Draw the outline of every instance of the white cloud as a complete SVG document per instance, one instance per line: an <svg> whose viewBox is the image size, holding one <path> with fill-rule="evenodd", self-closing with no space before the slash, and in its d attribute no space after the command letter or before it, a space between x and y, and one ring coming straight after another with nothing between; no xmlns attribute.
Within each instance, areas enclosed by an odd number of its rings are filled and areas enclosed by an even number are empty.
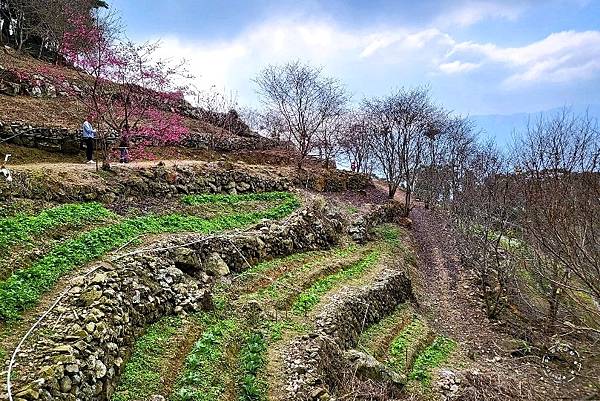
<svg viewBox="0 0 600 401"><path fill-rule="evenodd" d="M504 82L508 86L537 82L565 82L591 78L600 73L600 31L577 32L573 31L564 31L558 33L554 33L539 41L520 47L501 47L494 44L482 44L467 42L456 44L446 57L459 60L452 61L462 64L461 57L480 58L480 63L492 63L505 65L511 72Z"/></svg>
<svg viewBox="0 0 600 401"><path fill-rule="evenodd" d="M456 61L452 61L454 62L444 63L439 65L439 69L443 72L447 74L454 74L466 72L479 68L481 64Z"/></svg>
<svg viewBox="0 0 600 401"><path fill-rule="evenodd" d="M420 31L410 31L400 28L393 30L345 30L327 20L308 21L291 18L283 20L271 20L246 30L230 40L217 42L189 41L174 36L163 39L159 56L176 60L185 59L187 70L198 78L195 84L201 88L207 88L214 85L218 88L232 88L241 89L240 97L252 97L251 80L264 65L299 59L327 68L325 73L346 78L339 71L350 71L355 74L368 74L370 67L379 64L392 65L400 71L404 68L422 67L443 55L454 42L448 35L436 29L427 29ZM390 86L397 84L390 82Z"/></svg>
<svg viewBox="0 0 600 401"><path fill-rule="evenodd" d="M429 79L443 79L443 75L468 74L476 70L480 76L493 77L493 82L503 83L506 88L517 88L527 84L546 82L566 82L600 76L600 31L575 32L567 31L552 34L541 40L518 47L503 47L492 43L458 42L448 33L436 28L409 30L403 27L392 29L344 29L328 20L309 20L290 17L286 19L271 20L249 28L230 40L217 42L192 41L170 36L164 40L160 56L175 59L186 58L188 70L198 78L196 84L200 87L234 88L239 91L241 102L253 102L255 97L251 80L265 65L299 59L325 67L326 73L340 78L351 85L353 90L362 91L370 89L375 79L388 88L396 85L421 83Z"/></svg>

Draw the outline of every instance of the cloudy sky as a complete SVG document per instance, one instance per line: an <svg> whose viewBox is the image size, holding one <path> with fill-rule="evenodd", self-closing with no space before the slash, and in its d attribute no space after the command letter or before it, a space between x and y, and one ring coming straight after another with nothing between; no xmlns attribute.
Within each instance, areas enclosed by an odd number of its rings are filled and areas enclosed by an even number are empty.
<svg viewBox="0 0 600 401"><path fill-rule="evenodd" d="M196 84L201 87L215 85L219 88L236 92L241 103L255 103L256 97L251 80L264 65L298 59L322 66L325 72L342 80L358 101L364 96L381 95L396 87L429 84L436 99L449 108L463 114L503 114L535 111L564 106L600 103L600 0L556 0L532 1L492 0L488 1L322 0L293 1L289 0L212 0L147 0L143 1L113 0L110 5L121 11L129 36L136 41L162 39L162 55L175 59L186 58L189 71L196 76Z"/></svg>

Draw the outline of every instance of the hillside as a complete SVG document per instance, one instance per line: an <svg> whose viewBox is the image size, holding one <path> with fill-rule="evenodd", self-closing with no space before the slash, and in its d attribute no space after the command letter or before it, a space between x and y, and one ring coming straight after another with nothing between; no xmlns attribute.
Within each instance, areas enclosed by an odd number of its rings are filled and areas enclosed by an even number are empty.
<svg viewBox="0 0 600 401"><path fill-rule="evenodd" d="M275 102L296 104L305 137L295 138L290 124L276 132L289 140L277 141L255 135L235 111L221 113L194 107L179 98L150 106L185 124L186 136L172 143L134 142L131 162L119 164L116 147L108 157L112 164L103 169L83 162L79 133L86 113L75 92L58 92L50 77L63 76L69 87L89 89L73 69L52 65L7 48L0 56L0 152L13 155L0 174L0 401L257 401L518 400L599 399L599 381L597 274L585 275L596 267L597 191L600 175L595 170L570 172L560 166L521 174L507 173L501 157L476 141L468 120L449 114L434 104L427 87L409 88L366 102L372 121L362 111L344 115L348 97L337 80L321 77L321 69L295 62L263 71L263 86L285 87ZM528 235L526 224L549 217L555 218L548 226L535 226L545 234L574 235L578 247L567 244L568 263L551 259L567 241L536 248L540 236ZM305 76L312 77L309 106L293 97ZM599 151L592 134L574 147L576 155ZM370 172L396 170L402 158L402 172L386 181L376 179ZM340 153L352 160L351 171L338 169L331 161ZM108 81L106 98L115 98L114 81ZM440 160L426 159L439 142ZM113 147L124 133L116 132L107 143ZM586 120L572 119L573 132ZM146 95L148 88L136 86L134 93ZM281 125L288 107L274 121Z"/></svg>
<svg viewBox="0 0 600 401"><path fill-rule="evenodd" d="M18 148L8 148L7 143L58 153L54 157L43 152L37 152L41 160L60 160L75 161L74 155L81 153L79 149L81 124L87 116L88 112L73 94L62 92L53 85L50 77L57 76L63 77L74 87L85 87L86 83L81 81L81 76L70 68L50 64L27 55L7 48L0 55L0 143L0 147L13 154L13 162L27 162L31 160ZM169 112L181 116L184 126L189 130L188 139L182 144L183 148L202 150L212 149L218 151L249 150L265 150L279 148L279 144L257 136L235 115L223 114L194 108L185 101L177 108L171 107ZM156 148L159 157L170 157L160 148ZM187 152L188 157L193 153Z"/></svg>

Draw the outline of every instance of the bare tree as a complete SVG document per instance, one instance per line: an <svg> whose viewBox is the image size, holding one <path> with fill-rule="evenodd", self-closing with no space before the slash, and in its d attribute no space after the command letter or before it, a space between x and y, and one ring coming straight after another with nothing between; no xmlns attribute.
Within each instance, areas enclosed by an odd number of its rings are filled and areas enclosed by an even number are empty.
<svg viewBox="0 0 600 401"><path fill-rule="evenodd" d="M438 125L440 131L427 137L427 147L424 164L419 174L419 183L417 187L417 194L425 203L426 207L433 207L437 204L446 204L452 201L454 195L459 192L470 156L476 154L479 148L473 122L466 117L458 116L449 116L445 113L440 116Z"/></svg>
<svg viewBox="0 0 600 401"><path fill-rule="evenodd" d="M564 109L560 114L549 118L541 117L536 122L530 122L526 132L517 142L515 157L520 179L523 215L521 222L525 239L535 257L527 265L543 290L548 304L547 319L550 332L554 329L561 308L575 305L593 319L587 319L575 315L571 317L587 326L600 320L600 139L597 121L586 115L577 116ZM596 322L595 330L600 329Z"/></svg>
<svg viewBox="0 0 600 401"><path fill-rule="evenodd" d="M341 150L348 158L355 171L367 174L372 174L373 170L373 150L372 141L369 132L367 118L361 111L355 111L347 113L342 135L338 138Z"/></svg>
<svg viewBox="0 0 600 401"><path fill-rule="evenodd" d="M508 292L513 288L515 271L520 250L519 243L508 235L515 220L513 213L513 192L514 182L508 175L508 164L506 158L490 143L484 146L471 148L464 165L465 170L461 175L460 181L457 185L460 191L455 193L450 205L458 231L462 234L460 250L463 261L474 273L477 285L484 303L488 317L497 319L507 305Z"/></svg>
<svg viewBox="0 0 600 401"><path fill-rule="evenodd" d="M393 198L398 187L403 183L405 192L404 212L407 216L410 211L412 195L418 175L424 161L424 155L428 138L434 140L441 128L439 128L441 111L431 103L428 87L419 87L411 89L402 89L383 99L365 100L364 109L369 118L369 125L374 148L374 155L388 183L388 197Z"/></svg>
<svg viewBox="0 0 600 401"><path fill-rule="evenodd" d="M319 158L323 161L325 168L335 167L336 157L340 154L341 150L340 143L341 139L345 133L345 128L347 121L347 113L341 111L340 114L326 121L318 132L315 146L318 151Z"/></svg>
<svg viewBox="0 0 600 401"><path fill-rule="evenodd" d="M333 78L324 77L320 68L316 68L296 61L282 65L271 65L261 71L254 81L257 85L257 90L263 104L268 111L278 116L285 124L287 134L299 151L298 166L301 167L306 156L315 149L318 135L325 125L339 116L348 100L348 96L344 88L339 81Z"/></svg>

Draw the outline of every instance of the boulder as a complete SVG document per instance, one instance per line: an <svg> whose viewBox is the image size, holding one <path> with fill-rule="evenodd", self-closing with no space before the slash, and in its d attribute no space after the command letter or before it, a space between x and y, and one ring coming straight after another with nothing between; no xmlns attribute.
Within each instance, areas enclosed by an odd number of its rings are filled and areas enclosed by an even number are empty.
<svg viewBox="0 0 600 401"><path fill-rule="evenodd" d="M217 253L213 252L207 259L204 263L204 270L208 273L214 276L218 276L219 277L228 275L230 272L228 265L224 262L221 256Z"/></svg>
<svg viewBox="0 0 600 401"><path fill-rule="evenodd" d="M370 355L356 350L350 350L345 353L344 357L348 360L358 374L366 378L381 382L386 382L401 387L406 384L406 376L399 374L384 364L380 362Z"/></svg>

